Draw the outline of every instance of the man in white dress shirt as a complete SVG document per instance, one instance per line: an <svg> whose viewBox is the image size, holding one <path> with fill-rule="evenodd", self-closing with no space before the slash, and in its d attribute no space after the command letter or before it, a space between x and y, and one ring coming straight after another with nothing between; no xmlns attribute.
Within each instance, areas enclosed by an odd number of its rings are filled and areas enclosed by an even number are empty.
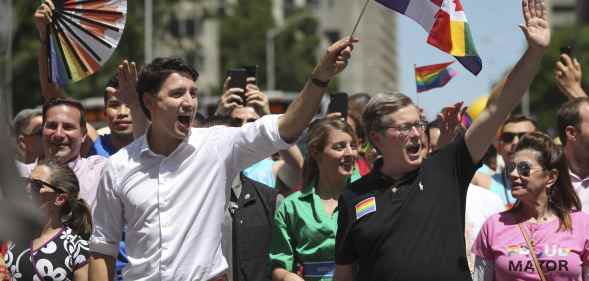
<svg viewBox="0 0 589 281"><path fill-rule="evenodd" d="M572 183L582 203L583 211L589 212L589 98L585 97L572 99L561 106L558 112L558 126L559 136L562 143L569 167L569 171Z"/></svg>
<svg viewBox="0 0 589 281"><path fill-rule="evenodd" d="M314 70L302 91L289 107L285 115L267 115L252 123L236 128L219 126L210 128L191 128L190 124L197 110L196 82L198 73L179 59L156 59L142 70L137 85L139 100L151 124L146 134L115 154L108 160L98 192L98 207L94 215L94 231L90 243L93 254L90 269L90 276L95 280L113 280L115 259L123 227L127 225L126 236L129 265L122 271L125 280L216 280L225 275L227 264L221 252L221 226L223 222L226 196L232 181L241 170L281 149L287 149L299 136L319 109L321 98L329 81L345 68L356 40L344 39L329 47Z"/></svg>

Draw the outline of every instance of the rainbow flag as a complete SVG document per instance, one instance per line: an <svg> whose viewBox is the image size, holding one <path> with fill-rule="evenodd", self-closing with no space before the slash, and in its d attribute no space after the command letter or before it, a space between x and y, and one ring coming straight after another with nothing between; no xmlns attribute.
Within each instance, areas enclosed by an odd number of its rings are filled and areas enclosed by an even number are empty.
<svg viewBox="0 0 589 281"><path fill-rule="evenodd" d="M375 197L372 196L361 201L355 205L356 219L358 220L364 216L368 214L376 211L376 204Z"/></svg>
<svg viewBox="0 0 589 281"><path fill-rule="evenodd" d="M436 88L442 87L448 83L453 77L457 75L457 72L450 68L447 67L454 62L452 62L416 67L415 72L417 91L419 93L430 90Z"/></svg>
<svg viewBox="0 0 589 281"><path fill-rule="evenodd" d="M482 69L482 62L476 51L472 37L470 28L462 5L459 0L375 0L385 6L411 18L423 27L429 34L427 41L428 43L453 56L466 68L476 76Z"/></svg>

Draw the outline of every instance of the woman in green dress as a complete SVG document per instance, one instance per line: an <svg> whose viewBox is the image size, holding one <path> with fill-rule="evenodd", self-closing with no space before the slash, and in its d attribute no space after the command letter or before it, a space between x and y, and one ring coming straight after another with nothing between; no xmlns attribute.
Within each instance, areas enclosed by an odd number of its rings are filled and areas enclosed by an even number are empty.
<svg viewBox="0 0 589 281"><path fill-rule="evenodd" d="M308 135L308 156L303 167L303 189L289 196L282 202L275 215L275 225L273 231L270 252L272 271L272 277L273 281L306 280L331 280L335 269L335 239L337 230L338 204L338 199L344 188L351 181L360 177L354 166L358 153L358 147L355 132L346 122L337 118L325 118L311 125Z"/></svg>

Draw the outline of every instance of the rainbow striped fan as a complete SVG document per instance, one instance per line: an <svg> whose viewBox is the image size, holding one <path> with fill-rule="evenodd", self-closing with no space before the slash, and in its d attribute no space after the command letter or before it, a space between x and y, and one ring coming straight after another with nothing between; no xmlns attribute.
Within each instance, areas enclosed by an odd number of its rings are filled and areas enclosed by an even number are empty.
<svg viewBox="0 0 589 281"><path fill-rule="evenodd" d="M81 80L95 73L110 57L119 43L125 26L127 10L127 0L54 0L55 8L49 30L48 58L49 62L49 81L62 85Z"/></svg>

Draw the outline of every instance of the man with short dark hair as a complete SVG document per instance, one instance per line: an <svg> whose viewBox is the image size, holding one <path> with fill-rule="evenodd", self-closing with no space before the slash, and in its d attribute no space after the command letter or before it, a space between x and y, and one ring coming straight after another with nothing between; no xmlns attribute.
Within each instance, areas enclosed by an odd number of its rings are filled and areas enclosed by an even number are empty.
<svg viewBox="0 0 589 281"><path fill-rule="evenodd" d="M133 131L133 123L131 111L129 107L119 96L119 79L115 74L108 82L105 88L104 97L104 106L105 110L104 114L106 118L109 131L107 134L99 135L94 142L92 148L89 153L89 155L99 155L107 157L115 153L121 148L132 142L134 138Z"/></svg>
<svg viewBox="0 0 589 281"><path fill-rule="evenodd" d="M216 280L225 277L227 264L221 250L221 232L227 195L232 181L241 170L279 150L288 148L299 136L306 127L319 107L320 101L329 81L346 67L355 39L346 38L330 46L313 72L309 81L284 115L269 115L239 128L218 126L210 128L192 128L191 124L197 109L196 81L199 73L179 59L158 58L141 70L137 84L137 90L140 104L151 123L146 133L109 158L98 194L98 206L93 218L95 225L90 244L92 255L90 273L96 280L112 280L114 273L114 258L117 253L123 223L128 226L126 234L129 265L123 271L124 278L131 280Z"/></svg>
<svg viewBox="0 0 589 281"><path fill-rule="evenodd" d="M584 211L589 211L589 98L585 97L572 99L561 106L558 112L558 117L557 121L559 137L563 145L569 168L572 184L581 200Z"/></svg>
<svg viewBox="0 0 589 281"><path fill-rule="evenodd" d="M511 115L504 123L499 132L498 139L496 146L497 152L506 164L511 163L514 151L522 136L525 134L534 132L538 130L537 122L533 118L523 115L517 114L515 115ZM511 188L508 175L505 171L505 169L501 169L491 175L491 182L489 188L490 190L499 196L507 208L510 208L517 200L511 195Z"/></svg>
<svg viewBox="0 0 589 281"><path fill-rule="evenodd" d="M550 43L550 32L546 6L542 0L523 0L525 25L521 26L528 42L528 48L508 76L501 94L491 102L462 136L457 137L454 141L428 156L426 125L419 108L407 96L400 94L374 96L364 110L363 117L368 139L381 152L382 158L376 162L371 173L351 184L341 197L338 204L339 214L336 241L336 267L334 281L360 280L364 281L389 280L401 281L416 280L425 281L434 280L471 281L465 250L465 210L467 189L473 176L499 128L507 116L518 104L539 70L541 60Z"/></svg>
<svg viewBox="0 0 589 281"><path fill-rule="evenodd" d="M17 114L13 120L13 126L16 142L17 161L21 164L27 164L34 163L35 161L43 156L43 150L41 136L43 118L41 110L37 109L24 109Z"/></svg>

